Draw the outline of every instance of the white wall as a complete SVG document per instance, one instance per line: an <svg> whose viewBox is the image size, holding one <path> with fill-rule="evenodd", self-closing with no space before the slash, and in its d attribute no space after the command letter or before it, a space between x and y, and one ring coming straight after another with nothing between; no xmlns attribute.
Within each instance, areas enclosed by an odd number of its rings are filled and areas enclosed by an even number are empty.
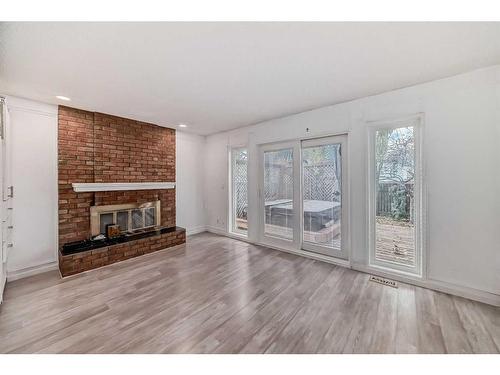
<svg viewBox="0 0 500 375"><path fill-rule="evenodd" d="M204 231L205 227L204 186L204 180L205 137L193 134L177 131L176 134L176 219L177 225L186 228L187 234L192 234Z"/></svg>
<svg viewBox="0 0 500 375"><path fill-rule="evenodd" d="M257 144L320 135L349 132L349 157L351 193L351 264L366 265L368 256L367 213L367 122L402 117L422 112L425 117L423 148L428 211L426 228L428 264L426 279L455 291L466 290L469 295L483 292L500 296L500 65L453 77L286 117L207 137L205 157L207 221L208 229L220 232L226 231L228 199L227 194L228 147L247 144L249 151L249 240L257 241L256 223L257 191Z"/></svg>
<svg viewBox="0 0 500 375"><path fill-rule="evenodd" d="M7 102L10 118L12 161L12 182L14 187L13 212L13 247L9 253L7 265L9 279L13 279L43 270L56 268L57 254L57 209L58 205L57 184L57 106L45 104L19 98L7 97Z"/></svg>

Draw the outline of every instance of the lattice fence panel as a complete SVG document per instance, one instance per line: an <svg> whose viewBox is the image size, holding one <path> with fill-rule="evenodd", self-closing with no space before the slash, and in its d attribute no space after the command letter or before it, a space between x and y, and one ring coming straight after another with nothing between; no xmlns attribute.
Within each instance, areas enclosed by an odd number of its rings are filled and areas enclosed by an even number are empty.
<svg viewBox="0 0 500 375"><path fill-rule="evenodd" d="M267 167L265 173L266 173L264 190L265 200L270 201L281 199L293 199L293 172L291 167L276 165Z"/></svg>
<svg viewBox="0 0 500 375"><path fill-rule="evenodd" d="M235 196L236 214L236 218L241 219L246 219L247 217L248 194L247 189L247 159L243 160L236 160L234 164L233 177L234 175L234 183L233 187Z"/></svg>
<svg viewBox="0 0 500 375"><path fill-rule="evenodd" d="M324 163L309 165L303 167L303 189L304 199L309 200L332 201L339 201L340 197L340 184L337 175L335 162L327 162L329 163Z"/></svg>
<svg viewBox="0 0 500 375"><path fill-rule="evenodd" d="M265 154L264 183L264 193L265 201L271 201L281 199L293 199L293 174L292 163L293 155L292 150L288 149L283 150L268 152Z"/></svg>

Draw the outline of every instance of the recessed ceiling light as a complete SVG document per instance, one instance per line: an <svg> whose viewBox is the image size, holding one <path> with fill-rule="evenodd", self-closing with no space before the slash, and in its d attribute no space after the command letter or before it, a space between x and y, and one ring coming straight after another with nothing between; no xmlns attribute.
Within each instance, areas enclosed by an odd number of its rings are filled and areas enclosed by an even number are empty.
<svg viewBox="0 0 500 375"><path fill-rule="evenodd" d="M62 100L66 101L70 101L71 99L65 96L56 96L56 98Z"/></svg>
<svg viewBox="0 0 500 375"><path fill-rule="evenodd" d="M179 124L179 127L184 128L188 127L187 126L186 124Z"/></svg>

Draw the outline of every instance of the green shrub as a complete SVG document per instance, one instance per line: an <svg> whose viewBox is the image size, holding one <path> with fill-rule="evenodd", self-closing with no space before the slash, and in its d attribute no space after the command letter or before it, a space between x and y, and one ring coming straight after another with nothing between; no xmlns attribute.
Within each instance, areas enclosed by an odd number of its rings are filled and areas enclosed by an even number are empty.
<svg viewBox="0 0 500 375"><path fill-rule="evenodd" d="M391 217L396 220L409 220L409 213L407 209L407 193L405 188L399 185L395 185L390 188L391 196Z"/></svg>

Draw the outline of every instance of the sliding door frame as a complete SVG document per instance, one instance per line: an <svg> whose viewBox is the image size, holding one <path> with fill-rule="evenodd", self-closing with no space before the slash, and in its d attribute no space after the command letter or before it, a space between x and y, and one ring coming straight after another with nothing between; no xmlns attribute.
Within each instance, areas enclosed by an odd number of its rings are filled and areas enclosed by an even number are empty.
<svg viewBox="0 0 500 375"><path fill-rule="evenodd" d="M336 133L320 133L313 136L296 138L281 141L266 143L257 143L258 157L258 168L257 172L258 178L258 211L257 216L259 220L255 223L258 227L258 243L272 248L308 257L325 261L331 263L349 267L351 266L351 217L350 192L352 188L351 184L350 171L349 130ZM343 152L342 164L343 172L343 182L342 186L343 202L342 213L345 225L348 228L343 233L342 243L344 255L343 257L337 257L314 252L303 249L303 223L302 190L301 143L305 141L339 136L345 137L345 145L346 149ZM298 185L298 189L294 188L294 207L298 207L294 211L294 236L293 241L289 241L264 235L265 215L265 207L263 195L264 177L263 169L264 167L264 151L285 149L287 148L293 148L293 158L294 162L293 169L293 179L294 187Z"/></svg>
<svg viewBox="0 0 500 375"><path fill-rule="evenodd" d="M423 145L424 117L422 112L414 115L395 119L367 122L368 136L368 145L367 176L368 180L367 187L367 201L368 213L367 218L369 249L368 266L386 272L399 274L411 277L426 278L426 264L427 260L425 243L426 233L425 229L426 217L425 180L424 176L423 149ZM414 130L415 162L415 185L414 189L415 209L415 266L407 266L393 262L377 260L375 255L376 247L376 194L375 171L375 135L377 130L386 129L394 129L412 126Z"/></svg>
<svg viewBox="0 0 500 375"><path fill-rule="evenodd" d="M340 144L341 170L341 243L340 251L335 251L334 249L309 242L301 241L302 250L309 251L341 259L348 259L349 255L347 246L349 237L349 206L348 198L349 184L348 169L347 165L348 161L348 157L347 134L337 135L300 140L302 157L302 149L306 147L311 147L335 144ZM303 206L303 180L300 186L301 190L301 216L304 217ZM301 178L303 175L303 164L301 157L300 166ZM301 230L302 237L304 229L302 225Z"/></svg>
<svg viewBox="0 0 500 375"><path fill-rule="evenodd" d="M259 219L259 232L260 242L275 247L289 249L299 249L301 240L300 228L302 228L302 219L300 214L301 206L301 189L295 188L300 185L300 141L286 141L260 145L259 150L259 189L258 187L259 209L258 213ZM292 157L293 163L292 167L293 179L293 195L292 199L293 205L293 223L292 230L294 239L290 240L276 236L265 235L265 211L264 186L264 173L265 163L264 156L265 152L284 150L285 149L292 149Z"/></svg>

